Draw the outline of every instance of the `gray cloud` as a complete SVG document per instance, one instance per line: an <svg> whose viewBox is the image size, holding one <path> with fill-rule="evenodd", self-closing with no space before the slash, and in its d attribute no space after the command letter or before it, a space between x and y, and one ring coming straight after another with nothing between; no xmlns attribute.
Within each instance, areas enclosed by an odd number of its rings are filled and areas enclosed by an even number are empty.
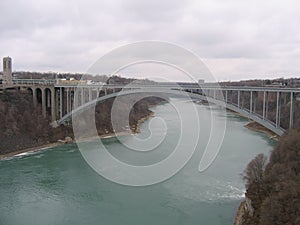
<svg viewBox="0 0 300 225"><path fill-rule="evenodd" d="M1 11L0 18L0 56L11 55L14 61L14 68L18 70L57 71L83 72L102 55L114 48L127 43L144 40L160 40L174 43L193 51L205 61L218 79L232 79L287 76L296 76L300 74L299 60L300 54L300 4L293 0L281 1L273 0L264 2L256 0L237 1L233 0L224 1L218 0L161 1L157 0L150 1L130 0L125 1L119 0L106 1L102 0L92 0L88 1L48 0L43 1L35 0L0 0Z"/></svg>

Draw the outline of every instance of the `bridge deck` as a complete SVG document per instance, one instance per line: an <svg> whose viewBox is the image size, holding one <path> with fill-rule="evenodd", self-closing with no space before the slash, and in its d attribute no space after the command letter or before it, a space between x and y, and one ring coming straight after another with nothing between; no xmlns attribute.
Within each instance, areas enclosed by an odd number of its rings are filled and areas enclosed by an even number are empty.
<svg viewBox="0 0 300 225"><path fill-rule="evenodd" d="M300 88L272 87L233 86L220 86L217 84L205 84L189 83L185 84L167 83L143 84L132 83L127 85L113 84L86 84L82 83L76 84L66 84L59 83L55 80L14 80L12 85L0 85L0 89L24 87L25 88L31 88L34 96L36 96L35 90L39 88L42 90L42 101L43 114L46 115L46 98L54 99L54 101L48 99L48 103L51 102L52 117L54 122L59 115L60 122L63 122L63 118L69 118L64 116L64 90L67 90L67 93L72 92L76 93L77 87L80 91L83 106L84 104L85 93L87 89L89 101L94 100L92 92L96 92L99 97L100 90L104 90L105 95L113 96L106 90L119 91L115 89L122 89L124 91L138 92L149 91L156 91L158 90L167 92L172 91L178 91L189 92L190 94L197 93L196 95L204 97L211 102L220 105L225 104L227 108L228 108L250 118L271 130L280 136L284 133L284 129L280 127L280 121L281 93L289 93L285 98L287 101L291 101L290 108L290 128L293 127L294 119L294 102L299 99ZM276 93L275 97L276 113L276 121L271 121L267 119L268 107L268 93ZM253 98L255 92L259 92L263 93L263 110L262 115L256 114L253 110ZM243 100L240 94L241 92L249 92L250 104L249 109L240 104ZM72 107L68 102L71 96L67 95L67 115ZM238 97L236 103L232 99L229 101L228 95L230 94L232 98L233 94L230 93L235 93L234 97ZM45 92L50 88L50 98ZM58 110L56 104L60 105ZM222 98L222 92L224 95Z"/></svg>

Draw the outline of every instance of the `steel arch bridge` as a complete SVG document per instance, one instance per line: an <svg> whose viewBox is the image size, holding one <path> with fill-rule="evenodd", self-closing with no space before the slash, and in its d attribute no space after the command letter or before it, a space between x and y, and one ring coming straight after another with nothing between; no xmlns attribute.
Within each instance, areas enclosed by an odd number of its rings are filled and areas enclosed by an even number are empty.
<svg viewBox="0 0 300 225"><path fill-rule="evenodd" d="M137 84L126 85L98 84L60 84L53 80L15 80L11 86L0 86L0 92L6 89L29 90L33 98L33 107L41 107L43 116L51 116L52 124L61 125L68 121L75 115L96 104L119 95L128 95L140 93L162 93L172 95L190 97L201 100L207 101L236 112L260 124L278 135L282 135L288 129L293 127L295 123L294 119L300 116L300 88L266 87L228 86L220 86L217 84L207 84L187 83L175 84L177 83L157 83L149 85Z"/></svg>
<svg viewBox="0 0 300 225"><path fill-rule="evenodd" d="M293 116L294 112L293 105L295 89L294 91L283 89L276 89L272 88L266 89L260 88L230 87L207 87L187 86L183 87L175 86L163 86L159 87L155 86L148 86L138 85L129 87L118 85L111 86L106 84L105 88L104 95L93 99L90 95L87 102L84 101L84 88L92 88L90 87L78 87L80 91L76 94L82 96L77 99L76 105L73 110L67 113L55 122L59 125L71 120L73 115L76 115L95 105L108 99L117 97L118 96L123 96L141 93L147 93L156 96L159 94L175 96L187 97L209 102L233 111L258 123L280 136L284 134L285 129L280 126L280 93L285 92L289 94L291 98L290 101L290 125L292 128L293 122ZM269 92L275 93L276 98L276 118L275 123L267 118L268 104L267 96ZM253 108L254 92L262 92L263 98L263 115L257 114ZM242 107L241 92L250 92L250 108ZM236 103L229 101L229 92L233 91L237 92L237 101ZM107 93L109 89L113 89L111 93ZM119 88L123 90L116 92ZM93 91L89 90L89 94Z"/></svg>

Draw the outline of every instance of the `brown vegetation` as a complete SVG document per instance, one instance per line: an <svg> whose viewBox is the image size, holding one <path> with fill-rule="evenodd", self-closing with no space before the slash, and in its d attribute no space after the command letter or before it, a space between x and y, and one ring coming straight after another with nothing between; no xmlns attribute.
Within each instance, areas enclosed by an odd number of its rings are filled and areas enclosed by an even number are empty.
<svg viewBox="0 0 300 225"><path fill-rule="evenodd" d="M50 126L50 116L46 118L43 118L40 107L34 109L31 94L23 92L5 92L0 95L0 155L1 155L19 150L56 142L60 139L64 139L68 136L73 137L73 130L71 125L54 128ZM113 130L110 119L111 113L111 109L114 99L110 99L96 106L95 117L96 125L99 135L122 131L126 125L120 119L119 124L119 130ZM162 99L156 98L146 98L136 103L132 109L129 118L130 128L134 131L139 120L151 114L151 111L148 109L150 105L158 103L162 101ZM125 104L118 106L117 111L121 113L129 106Z"/></svg>
<svg viewBox="0 0 300 225"><path fill-rule="evenodd" d="M291 130L282 138L271 154L269 163L263 171L265 160L263 156L259 155L253 160L249 164L246 170L245 174L247 190L246 196L251 202L253 213L244 213L243 218L243 224L281 225L285 224L295 225L300 224L300 143L300 132L297 130Z"/></svg>
<svg viewBox="0 0 300 225"><path fill-rule="evenodd" d="M61 127L52 129L50 125L50 118L43 118L40 107L35 109L32 106L32 100L30 94L18 93L4 93L0 95L0 154L3 154L21 149L27 148L49 143L54 142L70 133L70 129L66 127Z"/></svg>

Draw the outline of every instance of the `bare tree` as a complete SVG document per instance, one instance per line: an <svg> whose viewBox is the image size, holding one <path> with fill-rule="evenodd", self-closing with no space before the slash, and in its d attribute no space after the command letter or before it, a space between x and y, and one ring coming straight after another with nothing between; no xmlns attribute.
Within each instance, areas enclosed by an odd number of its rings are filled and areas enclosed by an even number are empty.
<svg viewBox="0 0 300 225"><path fill-rule="evenodd" d="M267 157L263 154L258 154L248 165L244 173L243 179L246 181L246 185L247 189L251 184L257 184L261 182L263 178L263 175L267 160Z"/></svg>

